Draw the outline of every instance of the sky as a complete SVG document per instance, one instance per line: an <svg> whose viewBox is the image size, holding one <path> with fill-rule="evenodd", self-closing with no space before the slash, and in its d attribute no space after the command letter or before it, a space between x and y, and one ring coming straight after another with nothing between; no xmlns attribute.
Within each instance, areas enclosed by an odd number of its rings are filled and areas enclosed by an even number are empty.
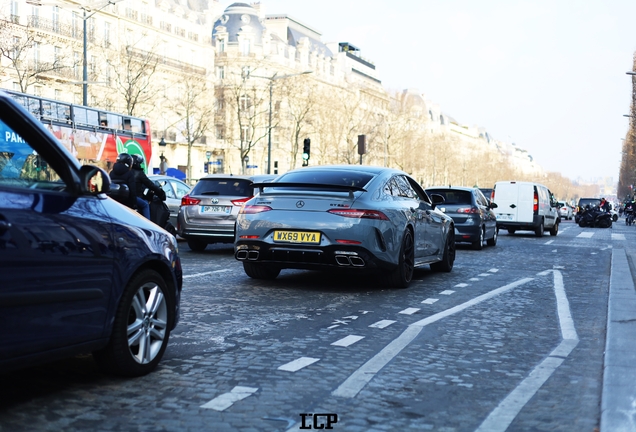
<svg viewBox="0 0 636 432"><path fill-rule="evenodd" d="M636 0L272 0L260 0L266 14L285 14L322 33L322 42L348 42L359 48L361 56L373 62L384 85L388 90L416 89L461 124L482 126L496 139L514 143L527 151L544 170L559 172L573 180L611 176L618 180L622 143L628 129L631 94L631 77L625 73L631 69L636 48ZM225 7L234 2L220 2Z"/></svg>

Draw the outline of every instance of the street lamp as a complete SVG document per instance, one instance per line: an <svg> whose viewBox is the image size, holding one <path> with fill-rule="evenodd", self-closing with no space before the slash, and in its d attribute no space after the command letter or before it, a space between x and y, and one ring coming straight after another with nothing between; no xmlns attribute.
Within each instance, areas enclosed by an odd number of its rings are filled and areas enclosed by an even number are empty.
<svg viewBox="0 0 636 432"><path fill-rule="evenodd" d="M268 136L268 157L267 174L271 174L271 140L272 118L272 101L273 85L275 80L283 79L301 75L313 73L313 71L309 70L298 73L282 75L277 75L277 71L274 75L270 77L254 75L250 75L248 76L266 79L270 80L269 87L269 113Z"/></svg>

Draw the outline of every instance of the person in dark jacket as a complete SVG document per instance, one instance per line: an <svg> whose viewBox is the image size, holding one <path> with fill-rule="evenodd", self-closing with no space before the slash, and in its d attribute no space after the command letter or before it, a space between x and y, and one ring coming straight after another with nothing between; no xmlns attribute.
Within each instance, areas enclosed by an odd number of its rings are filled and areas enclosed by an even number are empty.
<svg viewBox="0 0 636 432"><path fill-rule="evenodd" d="M166 197L165 191L149 179L144 172L142 166L143 160L142 156L136 154L132 155L133 163L132 172L134 173L136 185L135 188L137 199L138 207L142 213L146 218L150 219L150 212L149 201L144 198L144 193L146 189L151 190L161 201L165 201Z"/></svg>
<svg viewBox="0 0 636 432"><path fill-rule="evenodd" d="M126 153L120 153L118 156L113 168L109 174L112 182L118 184L123 184L127 186L129 191L128 196L124 204L132 209L137 209L136 178L132 170L133 162L132 156Z"/></svg>

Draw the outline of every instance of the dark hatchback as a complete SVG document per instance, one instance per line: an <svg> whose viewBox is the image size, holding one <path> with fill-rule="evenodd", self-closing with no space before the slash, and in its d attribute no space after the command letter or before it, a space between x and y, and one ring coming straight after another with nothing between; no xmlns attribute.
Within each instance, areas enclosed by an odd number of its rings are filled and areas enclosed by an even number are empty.
<svg viewBox="0 0 636 432"><path fill-rule="evenodd" d="M490 246L496 246L498 233L497 229L496 216L492 209L497 207L495 203L491 203L478 188L462 187L433 187L425 189L428 195L435 194L441 195L446 200L437 207L453 219L455 226L455 243L471 243L473 249L482 250L484 241Z"/></svg>
<svg viewBox="0 0 636 432"><path fill-rule="evenodd" d="M580 198L578 202L575 217L575 223L579 224L578 223L581 215L587 206L593 207L600 206L601 200L600 198Z"/></svg>
<svg viewBox="0 0 636 432"><path fill-rule="evenodd" d="M178 323L182 273L175 238L135 212L119 204L105 195L110 185L108 174L99 168L80 164L41 123L0 90L0 292L0 370L4 372L66 357L92 352L97 363L104 371L125 376L145 375L156 367L166 349L171 331Z"/></svg>

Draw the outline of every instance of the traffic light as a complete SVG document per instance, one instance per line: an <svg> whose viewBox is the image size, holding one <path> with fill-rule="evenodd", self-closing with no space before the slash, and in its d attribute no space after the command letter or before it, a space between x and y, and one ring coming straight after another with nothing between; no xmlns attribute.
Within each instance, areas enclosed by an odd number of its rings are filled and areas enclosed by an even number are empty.
<svg viewBox="0 0 636 432"><path fill-rule="evenodd" d="M364 155L366 152L366 135L358 135L358 154L360 155Z"/></svg>
<svg viewBox="0 0 636 432"><path fill-rule="evenodd" d="M302 156L303 162L303 166L308 166L308 162L310 158L310 140L309 138L305 138L303 142L303 152Z"/></svg>

